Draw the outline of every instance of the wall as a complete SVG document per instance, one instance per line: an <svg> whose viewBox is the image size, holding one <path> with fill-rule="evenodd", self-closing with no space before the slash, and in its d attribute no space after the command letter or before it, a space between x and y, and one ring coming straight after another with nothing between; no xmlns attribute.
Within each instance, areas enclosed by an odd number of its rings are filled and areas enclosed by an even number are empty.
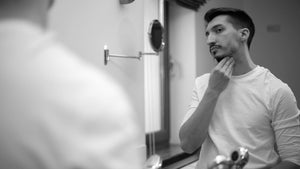
<svg viewBox="0 0 300 169"><path fill-rule="evenodd" d="M251 51L251 55L255 63L270 69L272 73L288 84L294 92L295 95L298 101L298 106L299 108L300 92L300 79L298 75L300 71L299 62L300 64L300 54L299 52L300 36L299 32L300 28L300 20L299 22L300 14L300 1L298 0L249 0L244 0L244 7L252 17L256 25L256 34L254 37Z"/></svg>
<svg viewBox="0 0 300 169"><path fill-rule="evenodd" d="M51 10L50 21L51 28L56 31L61 40L68 46L80 55L84 59L104 71L112 75L124 88L127 91L137 113L137 120L139 123L141 130L144 131L144 100L140 98L144 98L144 67L143 60L139 61L134 59L125 59L111 58L107 66L104 66L103 57L103 48L106 43L110 49L110 53L132 55L137 55L139 51L143 51L144 47L144 6L143 1L137 0L130 4L124 5L120 5L118 0L61 0L56 2ZM140 137L140 146L144 147L145 141L143 132Z"/></svg>

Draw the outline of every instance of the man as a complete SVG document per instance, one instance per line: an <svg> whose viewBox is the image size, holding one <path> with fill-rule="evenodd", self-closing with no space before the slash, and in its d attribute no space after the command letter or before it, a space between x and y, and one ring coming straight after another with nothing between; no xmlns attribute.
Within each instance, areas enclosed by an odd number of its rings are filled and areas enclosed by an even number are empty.
<svg viewBox="0 0 300 169"><path fill-rule="evenodd" d="M197 167L199 169L207 169L209 165L217 155L222 155L230 157L231 152L241 146L247 148L250 154L250 158L248 164L244 167L247 169L299 169L300 165L300 130L299 113L295 97L289 87L277 78L266 68L256 65L252 60L249 51L250 45L255 32L255 28L251 18L243 10L228 8L217 8L209 10L205 15L207 43L212 56L219 62L210 74L204 74L196 79L192 100L179 133L181 144L183 150L190 153L195 151L201 147L199 161Z"/></svg>
<svg viewBox="0 0 300 169"><path fill-rule="evenodd" d="M134 113L123 90L110 77L87 64L57 41L54 35L47 30L47 12L52 3L52 0L0 0L0 111L0 169L7 169L122 169L141 169L139 157L136 150L138 132L136 124L133 118Z"/></svg>

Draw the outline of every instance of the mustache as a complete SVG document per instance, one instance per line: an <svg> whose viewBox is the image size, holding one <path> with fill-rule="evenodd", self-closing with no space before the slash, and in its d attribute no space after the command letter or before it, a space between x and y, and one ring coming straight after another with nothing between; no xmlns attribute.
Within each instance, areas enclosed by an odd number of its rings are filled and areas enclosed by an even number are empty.
<svg viewBox="0 0 300 169"><path fill-rule="evenodd" d="M222 46L218 45L212 44L214 45L209 45L210 52L211 51L214 49L222 48L220 47Z"/></svg>

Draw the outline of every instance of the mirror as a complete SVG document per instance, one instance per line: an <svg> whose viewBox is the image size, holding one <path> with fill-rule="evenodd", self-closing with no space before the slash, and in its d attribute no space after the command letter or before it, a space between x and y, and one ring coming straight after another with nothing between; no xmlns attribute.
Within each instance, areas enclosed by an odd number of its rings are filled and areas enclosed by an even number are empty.
<svg viewBox="0 0 300 169"><path fill-rule="evenodd" d="M150 24L148 32L149 38L150 43L152 48L155 52L159 52L164 49L165 44L164 43L164 38L163 33L164 35L164 29L161 23L157 20L153 20Z"/></svg>

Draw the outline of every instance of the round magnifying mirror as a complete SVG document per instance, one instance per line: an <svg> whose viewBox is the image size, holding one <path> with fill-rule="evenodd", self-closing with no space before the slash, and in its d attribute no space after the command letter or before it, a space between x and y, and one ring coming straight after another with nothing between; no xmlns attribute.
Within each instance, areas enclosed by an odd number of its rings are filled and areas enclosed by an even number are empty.
<svg viewBox="0 0 300 169"><path fill-rule="evenodd" d="M161 52L159 51L163 50L165 44L164 43L164 36L163 38L164 29L161 23L157 20L153 20L150 24L148 32L149 38L150 43L152 48L155 52Z"/></svg>

